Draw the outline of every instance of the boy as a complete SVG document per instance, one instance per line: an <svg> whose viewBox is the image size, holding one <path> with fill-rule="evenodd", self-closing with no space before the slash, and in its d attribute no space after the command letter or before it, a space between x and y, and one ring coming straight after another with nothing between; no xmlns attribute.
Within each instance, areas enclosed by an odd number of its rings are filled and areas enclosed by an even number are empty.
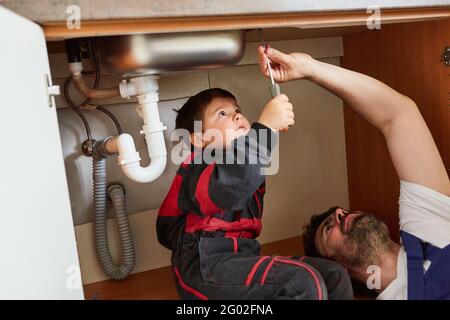
<svg viewBox="0 0 450 320"><path fill-rule="evenodd" d="M352 290L348 275L339 265L324 260L309 258L260 256L260 246L256 239L260 232L265 180L260 170L270 162L270 153L277 131L284 131L294 124L293 108L284 94L278 95L265 106L257 122L250 125L242 113L234 96L226 90L216 88L203 91L190 98L177 113L176 128L189 131L191 144L201 152L194 152L181 164L169 192L160 208L157 223L158 241L172 251L172 265L177 289L182 299L352 299ZM204 150L223 151L223 160L231 155L246 160L242 162L204 161ZM203 132L194 132L194 121L201 121ZM224 139L209 137L208 130L220 133Z"/></svg>

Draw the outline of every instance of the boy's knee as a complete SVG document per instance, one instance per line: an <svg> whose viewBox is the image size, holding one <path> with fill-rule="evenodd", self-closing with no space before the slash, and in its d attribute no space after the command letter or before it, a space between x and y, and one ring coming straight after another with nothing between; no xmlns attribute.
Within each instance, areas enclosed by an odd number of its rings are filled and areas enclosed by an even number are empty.
<svg viewBox="0 0 450 320"><path fill-rule="evenodd" d="M352 284L350 278L346 269L341 265L331 260L326 259L318 258L307 257L304 261L309 264L315 267L321 274L326 284L328 291L328 297L330 300L343 299L353 299L353 293Z"/></svg>
<svg viewBox="0 0 450 320"><path fill-rule="evenodd" d="M308 267L309 270L304 270L300 269L291 277L287 283L282 286L277 295L277 299L284 299L307 300L326 300L328 296L327 288L323 279L318 271L311 267Z"/></svg>
<svg viewBox="0 0 450 320"><path fill-rule="evenodd" d="M330 300L343 299L353 299L353 293L352 284L347 269L341 265L333 261L329 261L330 264L329 269L326 275L324 275L325 280L328 290Z"/></svg>

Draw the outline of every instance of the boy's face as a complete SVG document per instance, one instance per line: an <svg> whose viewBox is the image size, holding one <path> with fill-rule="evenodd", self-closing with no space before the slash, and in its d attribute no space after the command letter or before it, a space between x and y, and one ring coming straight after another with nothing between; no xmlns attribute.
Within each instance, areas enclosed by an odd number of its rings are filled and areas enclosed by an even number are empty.
<svg viewBox="0 0 450 320"><path fill-rule="evenodd" d="M250 129L250 125L248 121L241 112L240 108L234 99L217 97L213 99L204 112L203 127L203 134L201 138L202 147L209 146L218 147L218 148L230 146L232 141L238 137L247 134ZM194 141L197 140L196 146L199 146L198 136Z"/></svg>

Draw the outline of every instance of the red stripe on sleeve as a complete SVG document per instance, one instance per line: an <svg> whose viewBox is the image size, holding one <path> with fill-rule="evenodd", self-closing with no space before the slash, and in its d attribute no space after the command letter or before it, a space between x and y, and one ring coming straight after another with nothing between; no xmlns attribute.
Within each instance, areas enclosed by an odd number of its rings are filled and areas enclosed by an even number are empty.
<svg viewBox="0 0 450 320"><path fill-rule="evenodd" d="M178 197L181 187L183 178L180 174L176 174L169 191L160 207L158 215L161 216L178 216L182 213L178 205Z"/></svg>
<svg viewBox="0 0 450 320"><path fill-rule="evenodd" d="M201 173L196 187L195 196L198 202L201 212L206 215L210 215L220 213L224 210L222 210L216 206L210 197L209 192L209 183L216 164L211 164Z"/></svg>
<svg viewBox="0 0 450 320"><path fill-rule="evenodd" d="M262 214L262 209L260 201L256 192L254 193L254 197L256 201L258 208L260 214Z"/></svg>

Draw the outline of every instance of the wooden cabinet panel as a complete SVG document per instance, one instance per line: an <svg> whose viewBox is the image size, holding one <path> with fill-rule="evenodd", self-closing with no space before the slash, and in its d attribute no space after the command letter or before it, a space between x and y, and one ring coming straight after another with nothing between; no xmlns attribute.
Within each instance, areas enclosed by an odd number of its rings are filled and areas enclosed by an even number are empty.
<svg viewBox="0 0 450 320"><path fill-rule="evenodd" d="M158 33L215 30L224 30L265 28L298 27L302 28L304 33L312 35L325 26L328 28L350 26L364 26L369 16L366 9L345 11L339 10L328 10L313 12L300 12L293 10L283 13L270 12L267 8L259 14L246 14L242 12L238 14L223 14L210 16L199 13L193 16L189 15L183 16L183 10L177 12L176 16L159 17L155 16L148 16L134 17L130 16L114 17L114 12L108 12L112 15L106 19L100 11L87 18L83 16L80 29L68 29L65 15L62 20L49 16L44 19L39 19L39 13L35 14L31 12L29 18L36 20L43 26L47 41L54 41L71 38L130 34L137 33ZM380 18L383 23L389 23L421 20L426 19L440 19L450 17L450 6L437 6L435 7L400 8L383 8ZM290 6L295 5L294 0ZM262 8L259 1L258 5Z"/></svg>
<svg viewBox="0 0 450 320"><path fill-rule="evenodd" d="M382 25L381 30L368 30L360 33L344 36L344 55L341 62L343 67L367 74L382 81L415 101L428 125L447 168L450 168L450 150L449 135L450 89L449 82L450 67L446 67L439 59L446 45L450 45L450 20L424 22L389 25ZM349 195L351 209L365 210L375 213L386 221L394 240L399 240L398 210L399 180L389 156L386 144L381 134L346 106L344 113L346 140Z"/></svg>

